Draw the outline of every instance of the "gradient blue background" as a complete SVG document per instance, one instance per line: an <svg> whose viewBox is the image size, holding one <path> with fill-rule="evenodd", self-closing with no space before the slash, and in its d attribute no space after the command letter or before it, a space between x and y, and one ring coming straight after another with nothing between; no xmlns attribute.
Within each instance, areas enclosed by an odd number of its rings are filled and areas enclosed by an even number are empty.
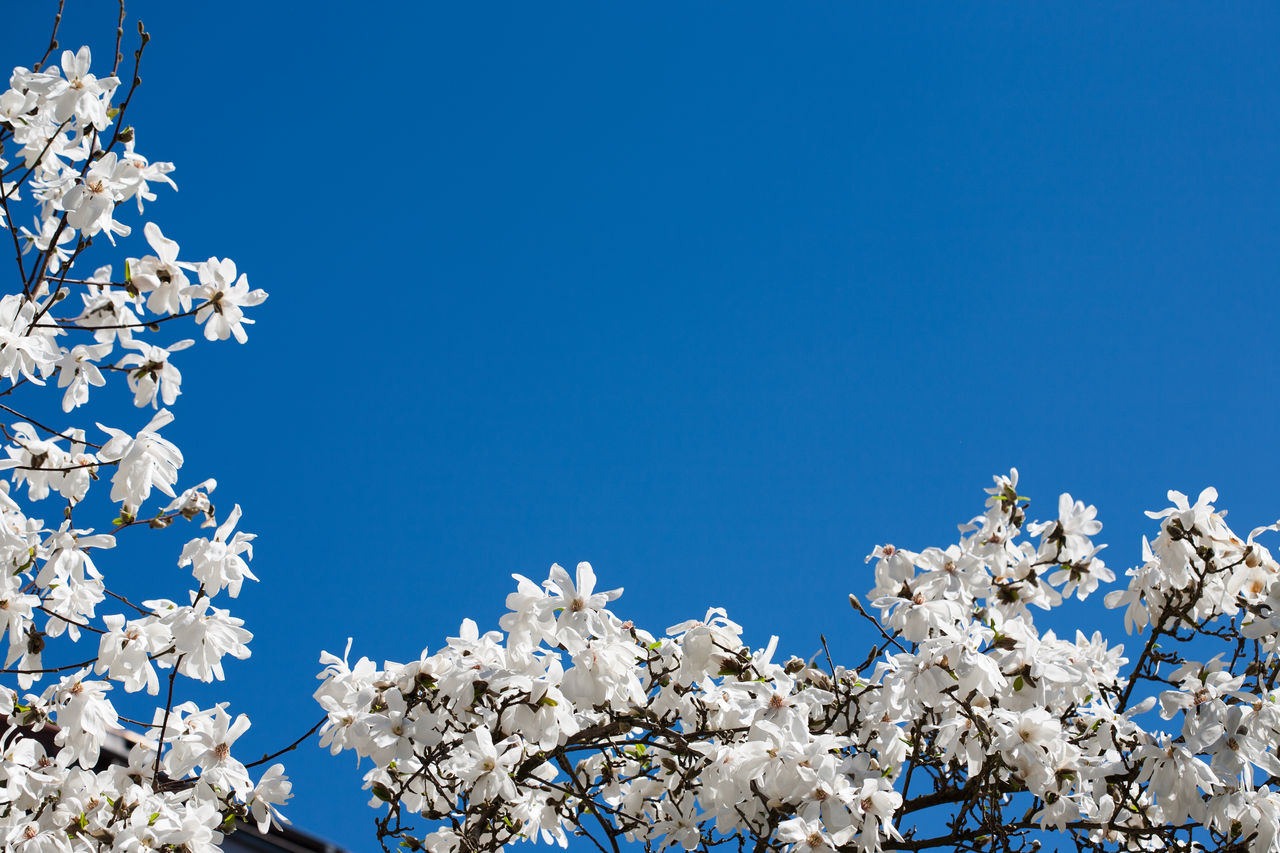
<svg viewBox="0 0 1280 853"><path fill-rule="evenodd" d="M257 634L252 660L231 667L222 696L257 719L245 756L281 745L319 716L310 698L321 648L402 660L441 643L466 615L494 628L514 570L541 579L551 562L593 561L604 585L628 588L616 610L657 631L720 604L762 645L775 632L787 653L814 654L823 630L836 653L855 663L871 641L845 600L871 583L862 557L880 541L916 548L953 541L955 525L978 513L991 475L1018 465L1034 518L1053 513L1060 490L1098 505L1116 570L1133 565L1167 489L1217 485L1242 530L1280 516L1276 336L1280 98L1275 5L1170 3L602 4L170 3L132 0L153 35L133 116L143 154L176 162L180 193L164 192L149 212L191 259L229 255L270 295L245 346L202 347L177 359L186 379L171 433L187 453L186 481L217 475L219 504L241 503L258 540L257 574L234 608ZM295 824L359 851L373 848L372 820L354 763L309 746L289 756ZM52 2L6 9L6 63L27 65L44 49ZM94 43L101 68L114 20L112 3L70 2L63 44ZM186 587L172 547L138 572L137 588L178 598ZM1099 600L1056 622L1123 631Z"/></svg>

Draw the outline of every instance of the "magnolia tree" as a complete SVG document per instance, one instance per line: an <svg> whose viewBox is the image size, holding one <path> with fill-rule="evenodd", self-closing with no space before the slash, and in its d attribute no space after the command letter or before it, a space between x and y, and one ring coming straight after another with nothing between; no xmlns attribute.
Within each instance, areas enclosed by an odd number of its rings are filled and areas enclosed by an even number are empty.
<svg viewBox="0 0 1280 853"><path fill-rule="evenodd" d="M1126 585L1104 595L1139 639L1136 655L1096 634L1059 638L1032 617L1114 581L1093 539L1101 530L1094 508L1062 495L1054 518L1030 523L1015 472L996 478L983 513L963 527L957 544L915 552L884 545L873 550L875 586L866 605L851 595L853 610L879 637L859 664L779 657L775 643L749 649L738 626L719 608L655 635L612 612L621 590L598 592L592 567L553 568L541 585L519 575L498 630L484 633L469 619L443 647L404 664L322 655L320 744L364 758L381 846L446 853L496 850L517 842L699 850L1026 850L1047 839L1082 850L1279 850L1280 706L1280 566L1256 537L1275 526L1235 535L1207 489L1194 504L1177 492ZM179 491L182 453L163 435L182 380L170 357L194 343L175 329L185 326L207 340L246 339L246 310L264 300L227 259L179 260L179 245L144 215L173 166L142 157L127 117L147 36L141 29L127 87L120 84L124 8L111 69L96 77L88 48L55 56L58 26L41 61L15 69L0 99L0 229L10 234L17 273L0 301L0 409L10 481L0 483L0 625L9 644L0 696L0 832L11 851L214 850L238 817L267 829L290 790L276 755L245 763L231 753L249 718L180 700L183 680L222 681L224 657L247 658L250 633L220 603L241 593L254 536L239 530L240 510L215 514L210 479ZM106 582L99 553L150 531L194 523L213 530L174 548L193 577L186 600L131 600ZM83 415L88 404L108 418L110 392L124 390L143 414L135 425L107 426ZM139 221L148 251L109 257ZM100 750L115 735L128 745L124 764L104 767ZM111 700L123 696L151 711L127 718Z"/></svg>
<svg viewBox="0 0 1280 853"><path fill-rule="evenodd" d="M581 563L573 576L557 565L541 585L519 576L498 631L482 634L470 620L443 648L406 664L327 658L318 699L328 712L321 743L368 757L380 840L435 853L497 849L520 839L558 844L580 835L603 851L620 851L624 842L701 851L729 843L739 850L1036 850L1047 831L1080 850L1280 850L1280 795L1269 786L1280 773L1280 709L1275 682L1280 671L1280 567L1255 537L1275 526L1236 536L1206 490L1194 504L1175 491L1154 541L1143 541L1145 563L1103 601L1123 610L1126 629L1147 634L1135 658L1097 633L1067 639L1037 628L1032 614L1090 594L1115 577L1098 556L1096 510L1063 494L1056 518L1027 524L1015 470L987 490L986 512L962 527L959 543L915 552L884 545L872 551L876 582L867 607L850 595L854 612L874 626L881 640L856 667L836 665L830 658L776 660L776 639L760 650L744 645L740 628L719 608L653 635L609 609L621 591L598 592L592 567Z"/></svg>
<svg viewBox="0 0 1280 853"><path fill-rule="evenodd" d="M6 480L0 489L0 638L8 637L0 698L3 732L0 738L0 833L6 851L213 849L237 816L266 827L291 788L279 764L237 761L231 749L250 721L221 704L203 708L181 700L180 680L221 681L224 657L246 658L251 634L222 604L238 595L250 572L253 535L239 530L240 507L218 516L210 499L215 480L180 485L183 454L164 434L183 379L171 356L195 343L180 332L213 341L246 341L247 310L267 297L249 286L230 259L183 259L177 243L148 218L158 185L171 185L171 163L149 161L138 149L139 135L127 120L148 35L140 27L127 85L121 85L124 8L116 34L114 61L95 72L88 47L56 56L60 5L48 49L32 66L15 68L0 98L0 239L11 246L14 267L0 302L0 412ZM171 560L190 570L190 589L176 601L158 597L134 600L121 593L123 579L105 577L103 552L159 530L191 523L196 535L174 549ZM126 763L102 768L101 749L112 736L127 748ZM139 258L116 249L116 240L129 238L139 220L146 247ZM111 697L146 693L129 699L141 719L124 717ZM125 391L141 414L110 400ZM117 415L116 427L97 421Z"/></svg>

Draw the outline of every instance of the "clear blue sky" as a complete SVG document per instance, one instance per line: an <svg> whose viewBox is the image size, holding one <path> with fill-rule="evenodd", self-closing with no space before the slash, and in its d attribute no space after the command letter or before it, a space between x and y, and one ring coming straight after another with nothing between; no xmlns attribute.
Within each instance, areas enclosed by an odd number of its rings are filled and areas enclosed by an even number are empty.
<svg viewBox="0 0 1280 853"><path fill-rule="evenodd" d="M1098 505L1113 568L1132 566L1166 491L1216 485L1243 530L1280 516L1276 332L1280 213L1280 57L1274 4L1006 3L359 4L131 1L153 35L134 115L143 154L177 162L178 194L162 192L153 216L191 258L230 255L270 295L245 347L203 347L178 358L186 379L172 432L188 455L187 480L218 476L220 505L239 501L259 538L254 585L235 608L257 634L252 660L231 667L224 696L259 721L248 737L264 752L305 729L319 715L310 698L321 648L402 660L441 643L466 615L494 628L514 571L541 578L550 564L591 560L606 585L628 588L617 609L656 631L720 604L762 645L775 632L787 653L813 654L820 629L851 663L870 641L844 598L871 585L862 557L879 541L915 548L950 542L956 525L977 513L990 475L1018 465L1036 518L1053 511L1060 490ZM372 817L351 762L308 747L290 757L296 824L360 851L372 848ZM28 64L43 50L53 2L7 9L6 62ZM70 0L65 44L106 44L114 4ZM186 575L166 562L144 575L150 594L180 596ZM1099 601L1071 620L1123 632Z"/></svg>

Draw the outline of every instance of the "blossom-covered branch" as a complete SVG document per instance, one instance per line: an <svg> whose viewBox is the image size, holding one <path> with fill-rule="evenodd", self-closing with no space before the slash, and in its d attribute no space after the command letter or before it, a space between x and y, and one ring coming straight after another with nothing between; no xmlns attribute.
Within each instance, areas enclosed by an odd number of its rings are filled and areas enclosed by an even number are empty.
<svg viewBox="0 0 1280 853"><path fill-rule="evenodd" d="M118 4L112 71L97 77L89 46L60 52L60 66L43 64L55 54L63 7L58 3L49 49L32 68L16 67L0 97L0 223L14 249L14 274L0 298L0 410L17 420L0 424L3 446L0 492L0 638L8 638L0 696L0 778L4 778L0 830L6 850L39 851L168 850L213 851L237 816L268 826L291 791L280 764L271 765L255 780L232 748L251 722L220 704L205 708L181 700L183 680L221 681L224 658L248 658L251 633L221 603L256 577L249 568L254 535L238 529L240 506L219 517L210 499L215 480L180 487L183 452L161 432L171 423L183 381L173 356L195 344L192 338L155 342L147 337L169 322L188 324L208 341L247 340L248 310L265 300L228 259L181 260L178 245L148 218L159 186L172 186L172 163L151 161L138 150L139 132L123 120L141 81L139 70L149 37L140 24L128 86L118 79L126 10ZM109 557L121 529L162 530L181 520L198 522L214 532L174 544L173 562L192 573L175 601L159 596L135 604L122 594ZM145 415L134 425L102 423L113 393L123 392ZM112 737L124 737L128 764L105 767L101 752ZM141 221L141 257L124 252L125 245L140 247L131 221ZM119 712L111 696L143 710L129 718Z"/></svg>
<svg viewBox="0 0 1280 853"><path fill-rule="evenodd" d="M624 843L707 851L725 844L749 851L1034 850L1048 831L1081 850L1279 850L1280 796L1271 787L1280 770L1280 714L1275 683L1280 670L1280 566L1255 538L1275 526L1236 536L1206 490L1195 503L1174 492L1154 541L1144 543L1144 562L1104 603L1123 610L1127 630L1151 630L1136 662L1098 632L1066 638L1037 628L1033 616L1116 580L1092 539L1101 530L1094 508L1063 494L1055 519L1028 524L1015 470L989 488L985 512L963 527L959 543L915 552L884 544L872 552L876 580L869 609L851 595L856 613L873 622L884 641L857 667L777 656L776 638L761 650L745 646L740 628L719 608L656 635L610 610L621 591L597 592L594 570L584 562L573 575L556 565L542 585L520 576L499 630L482 634L470 619L444 647L410 662L382 664L326 655L317 698L329 715L321 736L332 751L353 750L372 764L366 775L382 844L447 853L496 850L522 840L558 843L579 835L603 851L620 851Z"/></svg>

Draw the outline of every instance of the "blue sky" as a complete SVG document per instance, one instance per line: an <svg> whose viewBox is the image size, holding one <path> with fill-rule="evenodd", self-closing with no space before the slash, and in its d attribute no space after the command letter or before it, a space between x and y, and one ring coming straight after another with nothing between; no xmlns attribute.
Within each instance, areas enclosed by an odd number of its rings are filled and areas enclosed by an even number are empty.
<svg viewBox="0 0 1280 853"><path fill-rule="evenodd" d="M541 578L552 562L592 561L605 585L628 588L617 609L654 631L722 605L758 645L778 633L784 651L812 655L820 632L852 663L871 639L845 602L871 585L863 557L875 544L944 545L980 505L991 475L1018 466L1036 518L1052 513L1060 490L1099 506L1111 566L1130 567L1166 491L1216 485L1242 530L1280 516L1275 343L1280 107L1275 6L1123 3L717 4L293 4L130 2L153 35L133 116L143 154L176 162L179 187L148 210L189 257L230 256L270 295L244 347L203 347L179 357L185 380L171 433L186 453L188 482L216 475L219 504L241 503L258 540L257 575L234 609L257 634L252 660L232 667L222 696L257 720L248 755L292 739L319 716L310 698L321 648L400 660L440 645L466 615L494 628L514 571ZM358 851L373 847L372 816L351 761L308 747L290 756L294 822ZM44 48L53 2L8 11L9 64L29 64ZM93 44L105 63L114 4L69 2L64 45ZM180 596L185 577L163 552L137 583L152 595ZM1063 621L1123 631L1099 601Z"/></svg>

